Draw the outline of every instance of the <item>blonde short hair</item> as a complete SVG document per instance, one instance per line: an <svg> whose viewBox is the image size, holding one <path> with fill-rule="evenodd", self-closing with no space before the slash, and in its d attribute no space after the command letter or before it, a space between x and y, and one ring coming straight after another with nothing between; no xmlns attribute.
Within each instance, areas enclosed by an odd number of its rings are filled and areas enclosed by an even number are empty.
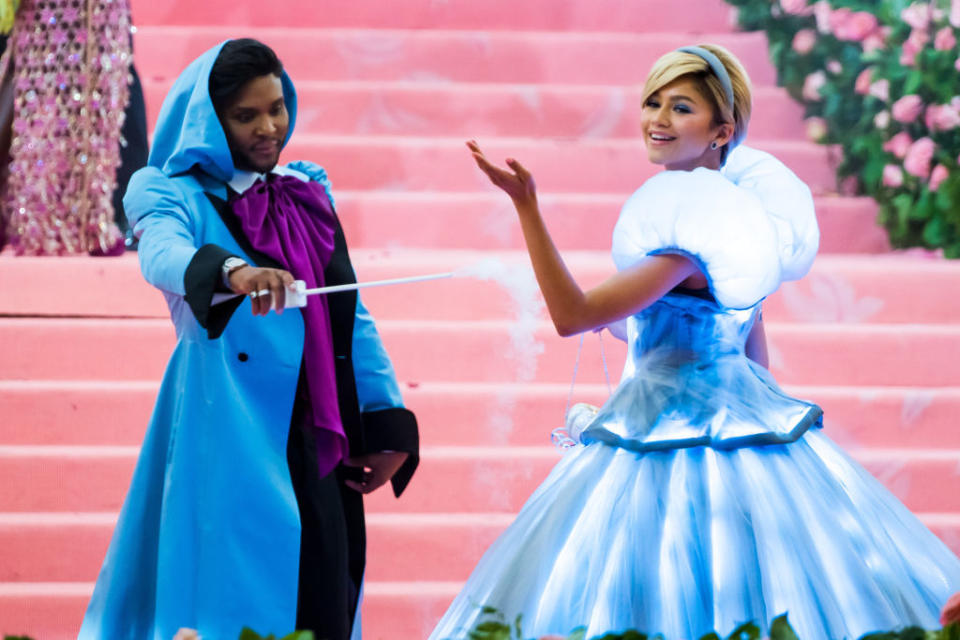
<svg viewBox="0 0 960 640"><path fill-rule="evenodd" d="M704 97L713 104L716 124L731 123L734 127L734 133L730 141L721 150L721 162L725 161L729 151L741 143L746 135L751 113L752 91L749 76L737 58L724 47L711 44L700 44L699 46L716 55L724 66L730 78L734 99L734 105L729 105L723 85L704 58L692 53L672 51L664 55L655 62L643 87L642 104L646 104L649 97L667 85L684 76L690 76L695 81Z"/></svg>

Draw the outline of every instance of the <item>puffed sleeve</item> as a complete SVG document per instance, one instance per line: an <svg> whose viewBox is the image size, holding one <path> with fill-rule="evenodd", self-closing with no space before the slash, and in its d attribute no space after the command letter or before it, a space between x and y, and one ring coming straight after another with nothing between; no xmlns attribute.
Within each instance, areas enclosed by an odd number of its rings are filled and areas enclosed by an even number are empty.
<svg viewBox="0 0 960 640"><path fill-rule="evenodd" d="M624 206L614 231L612 254L618 269L630 268L646 256L669 253L686 255L696 262L706 277L714 297L724 307L738 309L749 308L774 291L781 281L777 231L759 199L748 190L740 188L716 171L699 168L693 171L664 171L650 179L630 197Z"/></svg>
<svg viewBox="0 0 960 640"><path fill-rule="evenodd" d="M809 271L819 247L819 232L812 195L808 186L777 158L768 153L741 145L731 152L721 173L738 186L751 192L759 199L777 231L781 276L782 280L795 280L801 278Z"/></svg>

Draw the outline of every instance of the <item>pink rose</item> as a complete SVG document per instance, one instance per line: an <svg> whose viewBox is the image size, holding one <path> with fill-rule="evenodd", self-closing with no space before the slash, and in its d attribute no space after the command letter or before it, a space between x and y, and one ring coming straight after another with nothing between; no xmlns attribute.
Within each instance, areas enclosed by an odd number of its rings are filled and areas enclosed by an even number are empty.
<svg viewBox="0 0 960 640"><path fill-rule="evenodd" d="M903 123L909 123L915 121L919 115L923 112L924 106L921 98L915 94L909 94L894 102L891 109L894 120Z"/></svg>
<svg viewBox="0 0 960 640"><path fill-rule="evenodd" d="M853 12L850 8L839 8L838 9L832 10L829 16L829 22L830 32L836 35L837 29L843 29Z"/></svg>
<svg viewBox="0 0 960 640"><path fill-rule="evenodd" d="M792 15L802 15L804 16L813 14L813 8L807 5L807 0L780 0L780 5L784 13Z"/></svg>
<svg viewBox="0 0 960 640"><path fill-rule="evenodd" d="M874 118L874 122L875 126L879 129L885 129L889 126L890 122L890 116L889 111L884 110L879 112L878 112Z"/></svg>
<svg viewBox="0 0 960 640"><path fill-rule="evenodd" d="M805 120L806 131L807 137L813 141L818 141L826 136L828 129L826 121L822 118L818 117L811 117Z"/></svg>
<svg viewBox="0 0 960 640"><path fill-rule="evenodd" d="M904 43L902 47L902 53L900 61L904 66L913 66L916 56L924 47L929 41L929 35L926 31L914 29L908 38Z"/></svg>
<svg viewBox="0 0 960 640"><path fill-rule="evenodd" d="M934 48L939 51L948 51L953 49L957 43L952 27L947 26L940 29L936 34L934 38Z"/></svg>
<svg viewBox="0 0 960 640"><path fill-rule="evenodd" d="M836 9L831 16L830 24L833 34L840 40L859 42L877 30L879 25L876 16L867 12L853 12L848 9Z"/></svg>
<svg viewBox="0 0 960 640"><path fill-rule="evenodd" d="M895 188L902 186L903 182L903 174L902 169L897 165L889 164L884 167L882 175L882 184L885 186Z"/></svg>
<svg viewBox="0 0 960 640"><path fill-rule="evenodd" d="M839 74L842 72L843 68L840 62L836 60L830 60L825 64L827 71L833 74Z"/></svg>
<svg viewBox="0 0 960 640"><path fill-rule="evenodd" d="M949 171L943 164L937 164L933 169L931 173L928 186L930 191L936 191L945 179L946 180L949 176Z"/></svg>
<svg viewBox="0 0 960 640"><path fill-rule="evenodd" d="M902 10L900 16L903 21L913 28L923 30L928 27L931 19L931 10L929 2L915 2Z"/></svg>
<svg viewBox="0 0 960 640"><path fill-rule="evenodd" d="M883 150L889 152L899 159L903 159L906 155L913 141L907 132L900 132L894 136L883 145Z"/></svg>
<svg viewBox="0 0 960 640"><path fill-rule="evenodd" d="M950 24L955 27L960 28L960 0L951 0L951 4L950 8L949 19Z"/></svg>
<svg viewBox="0 0 960 640"><path fill-rule="evenodd" d="M886 101L889 99L889 88L890 84L888 79L882 79L870 85L869 90L869 95L873 96L881 100Z"/></svg>
<svg viewBox="0 0 960 640"><path fill-rule="evenodd" d="M947 131L956 128L960 125L960 113L953 105L931 105L926 110L924 118L926 126L932 131Z"/></svg>
<svg viewBox="0 0 960 640"><path fill-rule="evenodd" d="M886 44L886 39L879 31L871 34L862 41L862 46L865 53L870 53L884 48Z"/></svg>
<svg viewBox="0 0 960 640"><path fill-rule="evenodd" d="M810 52L815 46L817 39L816 33L810 29L802 29L796 33L792 42L792 48L799 54L804 55Z"/></svg>
<svg viewBox="0 0 960 640"><path fill-rule="evenodd" d="M802 91L803 98L809 101L814 102L821 100L820 90L826 83L827 79L824 71L815 71L806 77Z"/></svg>
<svg viewBox="0 0 960 640"><path fill-rule="evenodd" d="M873 69L871 67L867 67L860 72L855 81L855 92L860 95L869 95Z"/></svg>
<svg viewBox="0 0 960 640"><path fill-rule="evenodd" d="M954 66L957 71L960 71L960 58L958 58L955 62Z"/></svg>
<svg viewBox="0 0 960 640"><path fill-rule="evenodd" d="M904 168L906 172L921 179L925 179L929 176L931 163L936 145L931 138L925 137L916 141L910 146L904 159Z"/></svg>
<svg viewBox="0 0 960 640"><path fill-rule="evenodd" d="M940 620L941 625L946 626L953 623L960 622L960 593L956 593L949 598L941 611Z"/></svg>
<svg viewBox="0 0 960 640"><path fill-rule="evenodd" d="M827 34L831 33L830 26L830 22L833 11L828 1L826 0L820 0L813 5L813 11L816 21L818 33Z"/></svg>

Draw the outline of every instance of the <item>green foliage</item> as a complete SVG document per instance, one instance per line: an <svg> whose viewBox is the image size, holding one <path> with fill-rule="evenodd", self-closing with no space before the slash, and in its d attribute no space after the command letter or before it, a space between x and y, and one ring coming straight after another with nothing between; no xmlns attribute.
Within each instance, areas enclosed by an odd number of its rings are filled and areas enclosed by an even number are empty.
<svg viewBox="0 0 960 640"><path fill-rule="evenodd" d="M469 640L525 640L522 632L520 615L512 626L506 623L503 614L495 608L484 605L481 609L481 618L465 637ZM939 630L926 631L918 627L911 627L896 631L868 634L859 640L960 640L960 625L952 624ZM787 614L774 618L770 625L768 640L800 640L788 621ZM764 638L762 629L752 621L736 627L724 640L760 640ZM621 632L612 632L594 637L590 640L668 640L661 635L649 636L634 629ZM569 634L564 640L586 640L585 627L579 627ZM698 640L721 640L720 636L714 631L703 636Z"/></svg>
<svg viewBox="0 0 960 640"><path fill-rule="evenodd" d="M27 636L15 636L5 635L3 640L33 640L31 637Z"/></svg>
<svg viewBox="0 0 960 640"><path fill-rule="evenodd" d="M960 41L960 31L948 21L951 0L808 0L806 12L787 13L780 0L726 0L737 9L740 28L750 31L764 31L768 38L770 58L777 70L779 84L804 105L805 117L822 119L828 133L817 141L841 147L844 158L836 170L841 192L872 196L880 205L879 222L887 229L892 246L942 248L945 256L960 259L960 126L928 124L929 107L954 109L960 116L960 48L944 36L936 47L938 33ZM909 165L917 175L911 175L903 158L883 149L885 142L903 132L913 141L929 137L935 144L932 162L918 170L916 161ZM868 36L843 34L830 21L848 10L876 16L877 26ZM903 123L892 117L894 102L907 95L918 95L925 109L913 122ZM904 19L903 11L925 9L932 11L926 28L912 28ZM804 37L814 38L812 47L793 47L800 31ZM902 184L883 179L885 170L902 176ZM804 90L809 78L820 79L819 91L813 83ZM912 61L906 51L919 42ZM873 91L865 95L868 74ZM858 77L861 91L856 90Z"/></svg>

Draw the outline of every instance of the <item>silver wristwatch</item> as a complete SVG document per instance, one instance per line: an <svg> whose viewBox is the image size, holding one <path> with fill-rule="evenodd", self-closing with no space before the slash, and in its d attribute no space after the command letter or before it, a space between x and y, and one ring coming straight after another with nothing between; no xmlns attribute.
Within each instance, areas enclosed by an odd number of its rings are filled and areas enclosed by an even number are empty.
<svg viewBox="0 0 960 640"><path fill-rule="evenodd" d="M234 256L232 256L225 259L221 267L222 283L227 289L231 289L229 281L229 277L232 272L237 269L249 265L246 261L241 258Z"/></svg>

